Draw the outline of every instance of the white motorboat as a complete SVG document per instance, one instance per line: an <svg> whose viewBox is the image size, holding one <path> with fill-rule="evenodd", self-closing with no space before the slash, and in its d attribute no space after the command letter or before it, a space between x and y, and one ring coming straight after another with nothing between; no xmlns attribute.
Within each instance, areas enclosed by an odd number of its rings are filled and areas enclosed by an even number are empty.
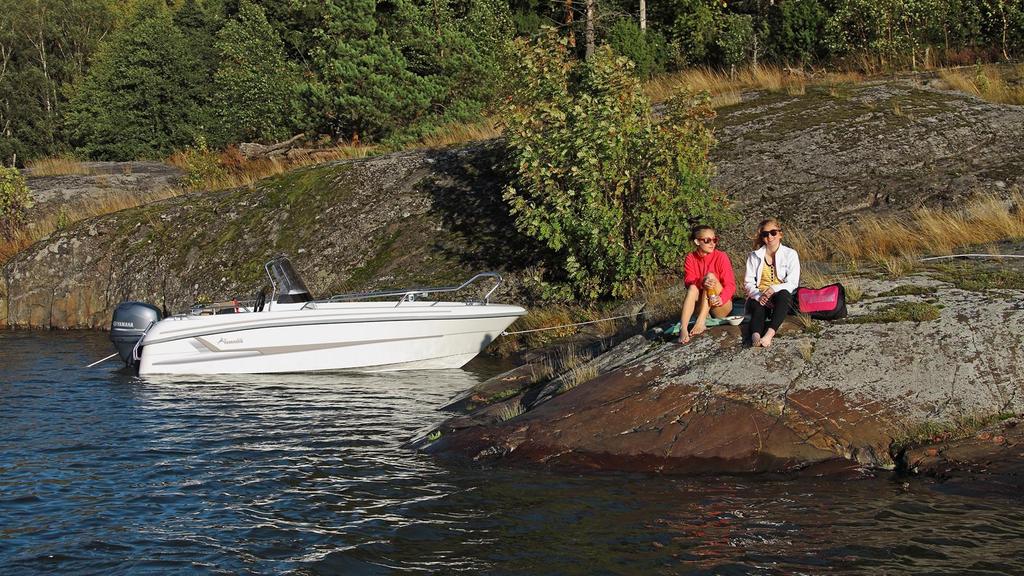
<svg viewBox="0 0 1024 576"><path fill-rule="evenodd" d="M489 303L489 299L502 280L496 272L478 274L459 286L340 295L315 301L287 259L281 255L264 265L273 289L269 301L263 292L252 302L232 302L225 305L195 307L188 313L162 318L157 307L141 302L122 302L115 311L110 335L122 359L130 366L137 366L139 374L189 374L264 373L339 370L375 371L458 368L469 361L526 311L522 307ZM448 301L427 300L432 295L460 292L481 279L495 279L495 285L480 300Z"/></svg>

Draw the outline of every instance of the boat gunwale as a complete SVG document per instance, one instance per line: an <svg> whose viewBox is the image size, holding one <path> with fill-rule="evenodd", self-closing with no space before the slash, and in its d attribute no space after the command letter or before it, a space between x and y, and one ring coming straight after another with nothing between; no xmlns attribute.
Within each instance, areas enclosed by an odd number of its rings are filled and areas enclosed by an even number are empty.
<svg viewBox="0 0 1024 576"><path fill-rule="evenodd" d="M183 332L179 334L163 336L158 332L155 339L149 340L149 332L141 342L142 346L161 344L185 339L222 334L272 328L285 328L312 325L346 324L359 323L448 321L519 317L526 315L527 311L521 307L510 305L493 305L489 306L506 306L513 309L518 308L515 312L511 311L487 314L448 316L414 316L342 318L327 318L311 320L291 321L281 318L272 319L262 318L241 326L236 325L220 326L185 326L174 332ZM158 322L154 329L164 322L186 319L190 318L170 317ZM261 312L259 313L243 313L263 316L275 314L272 312ZM307 315L311 309L306 309L301 315ZM300 312L297 310L288 312Z"/></svg>

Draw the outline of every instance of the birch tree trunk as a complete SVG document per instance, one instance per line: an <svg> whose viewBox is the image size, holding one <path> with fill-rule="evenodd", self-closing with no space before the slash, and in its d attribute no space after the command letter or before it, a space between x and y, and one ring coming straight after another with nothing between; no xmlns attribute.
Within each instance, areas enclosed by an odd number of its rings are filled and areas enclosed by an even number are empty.
<svg viewBox="0 0 1024 576"><path fill-rule="evenodd" d="M568 45L571 49L576 47L576 41L574 25L574 0L565 0L565 23L568 33Z"/></svg>
<svg viewBox="0 0 1024 576"><path fill-rule="evenodd" d="M595 50L595 33L594 22L596 15L596 0L586 0L586 18L585 39L586 43L585 52L585 58L590 60Z"/></svg>

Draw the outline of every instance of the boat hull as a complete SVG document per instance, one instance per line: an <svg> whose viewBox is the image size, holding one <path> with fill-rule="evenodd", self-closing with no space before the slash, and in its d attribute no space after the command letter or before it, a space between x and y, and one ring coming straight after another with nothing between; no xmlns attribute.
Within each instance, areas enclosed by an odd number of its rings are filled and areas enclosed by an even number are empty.
<svg viewBox="0 0 1024 576"><path fill-rule="evenodd" d="M459 368L475 356L526 310L516 306L426 302L402 303L323 303L316 308L277 309L268 312L167 318L154 325L143 339L139 374L190 374L269 373L340 370L376 371Z"/></svg>

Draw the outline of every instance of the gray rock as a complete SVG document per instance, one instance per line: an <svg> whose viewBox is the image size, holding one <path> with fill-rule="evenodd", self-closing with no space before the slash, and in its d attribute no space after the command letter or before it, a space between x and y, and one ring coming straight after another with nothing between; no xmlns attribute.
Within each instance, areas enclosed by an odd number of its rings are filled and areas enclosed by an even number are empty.
<svg viewBox="0 0 1024 576"><path fill-rule="evenodd" d="M925 431L963 428L965 422L983 422L1000 414L1024 412L1024 312L1017 305L1024 297L1024 289L968 292L923 276L900 280L903 285L940 286L929 302L940 310L937 320L877 323L825 322L819 332L803 332L789 324L769 349L742 347L739 328L716 327L684 346L635 337L593 361L613 368L566 390L553 380L529 411L508 421L454 430L442 423L440 441L424 445L423 450L450 458L479 460L484 453L489 459L521 464L680 473L785 471L833 462L888 469L895 467L903 447L919 439ZM859 309L860 317L898 302L922 302L919 296L880 299Z"/></svg>

